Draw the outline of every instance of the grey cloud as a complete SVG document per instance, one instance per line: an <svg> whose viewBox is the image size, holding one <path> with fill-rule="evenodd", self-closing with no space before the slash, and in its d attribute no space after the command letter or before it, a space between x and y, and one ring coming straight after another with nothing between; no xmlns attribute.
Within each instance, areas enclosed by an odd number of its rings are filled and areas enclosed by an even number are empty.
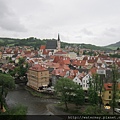
<svg viewBox="0 0 120 120"><path fill-rule="evenodd" d="M25 29L24 25L21 24L19 19L14 13L12 10L13 9L10 9L7 5L5 1L1 0L0 1L0 28L4 29L5 30L11 31L24 32L26 31L26 27Z"/></svg>
<svg viewBox="0 0 120 120"><path fill-rule="evenodd" d="M110 27L112 28L106 28L104 32L103 31L103 35L110 37L116 37L120 32L120 28L116 28Z"/></svg>
<svg viewBox="0 0 120 120"><path fill-rule="evenodd" d="M85 34L88 35L93 35L92 31L88 30L85 28L80 31L80 32Z"/></svg>
<svg viewBox="0 0 120 120"><path fill-rule="evenodd" d="M78 35L79 36L75 36L75 38L82 38L82 36Z"/></svg>

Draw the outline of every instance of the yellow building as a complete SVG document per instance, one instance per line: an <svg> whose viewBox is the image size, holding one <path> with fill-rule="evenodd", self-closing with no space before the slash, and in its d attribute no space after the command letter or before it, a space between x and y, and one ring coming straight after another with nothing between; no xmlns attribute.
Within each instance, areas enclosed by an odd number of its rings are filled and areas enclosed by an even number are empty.
<svg viewBox="0 0 120 120"><path fill-rule="evenodd" d="M112 83L105 83L104 86L102 93L102 100L104 105L108 105L109 104L110 106L110 102L112 99Z"/></svg>
<svg viewBox="0 0 120 120"><path fill-rule="evenodd" d="M113 96L113 89L112 91L113 84L111 83L104 83L104 87L102 93L102 101L104 106L109 105L110 105L110 101L112 100ZM116 87L117 85L116 94L116 102L118 102L119 104L120 100L120 91L119 93L120 89L120 83L117 83Z"/></svg>
<svg viewBox="0 0 120 120"><path fill-rule="evenodd" d="M0 52L0 59L2 59L2 52Z"/></svg>
<svg viewBox="0 0 120 120"><path fill-rule="evenodd" d="M38 64L34 65L33 67L29 68L28 72L27 73L28 81L27 85L32 88L38 91L42 89L42 88L46 86L47 87L49 83L49 71L45 68Z"/></svg>

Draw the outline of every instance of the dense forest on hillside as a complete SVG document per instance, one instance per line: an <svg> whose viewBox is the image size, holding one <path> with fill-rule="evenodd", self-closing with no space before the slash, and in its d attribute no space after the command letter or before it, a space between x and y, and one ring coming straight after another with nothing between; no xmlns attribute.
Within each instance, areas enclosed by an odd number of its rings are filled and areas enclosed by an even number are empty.
<svg viewBox="0 0 120 120"><path fill-rule="evenodd" d="M0 46L32 46L36 48L38 48L42 45L45 45L47 40L57 40L55 39L40 39L33 37L26 38L22 39L10 38L2 38L1 36L0 41ZM110 49L103 47L95 46L95 45L80 43L82 44L72 43L61 42L61 47L64 48L66 47L64 46L71 46L72 47L77 46L79 48L83 48L97 50L110 50Z"/></svg>
<svg viewBox="0 0 120 120"><path fill-rule="evenodd" d="M115 50L118 48L120 48L120 41L113 44L111 44L107 46L104 47L109 48Z"/></svg>

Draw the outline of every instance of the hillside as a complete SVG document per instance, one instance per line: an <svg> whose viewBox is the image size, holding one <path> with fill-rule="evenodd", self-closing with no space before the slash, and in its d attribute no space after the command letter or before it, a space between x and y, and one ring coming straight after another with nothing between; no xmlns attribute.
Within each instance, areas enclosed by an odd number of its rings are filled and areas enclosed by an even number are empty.
<svg viewBox="0 0 120 120"><path fill-rule="evenodd" d="M109 48L111 48L109 49L115 50L119 47L120 49L120 41L118 42L117 42L113 44L111 44L107 46L104 47Z"/></svg>
<svg viewBox="0 0 120 120"><path fill-rule="evenodd" d="M0 46L32 46L37 48L41 46L41 45L45 45L47 40L54 40L52 39L41 39L43 40L32 37L23 39L7 38L4 38L0 37ZM64 48L66 47L64 46L72 46L72 47L76 46L80 48L83 48L95 50L111 50L109 49L104 47L94 46L96 45L87 44L81 43L83 44L69 43L61 42L61 47Z"/></svg>

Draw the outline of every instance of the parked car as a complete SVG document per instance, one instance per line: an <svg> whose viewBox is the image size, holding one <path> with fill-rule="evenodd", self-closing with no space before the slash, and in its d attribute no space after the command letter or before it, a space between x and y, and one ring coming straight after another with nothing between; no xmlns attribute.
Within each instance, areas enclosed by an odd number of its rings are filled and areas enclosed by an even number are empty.
<svg viewBox="0 0 120 120"><path fill-rule="evenodd" d="M120 113L120 109L119 108L115 108L114 110L116 113Z"/></svg>

